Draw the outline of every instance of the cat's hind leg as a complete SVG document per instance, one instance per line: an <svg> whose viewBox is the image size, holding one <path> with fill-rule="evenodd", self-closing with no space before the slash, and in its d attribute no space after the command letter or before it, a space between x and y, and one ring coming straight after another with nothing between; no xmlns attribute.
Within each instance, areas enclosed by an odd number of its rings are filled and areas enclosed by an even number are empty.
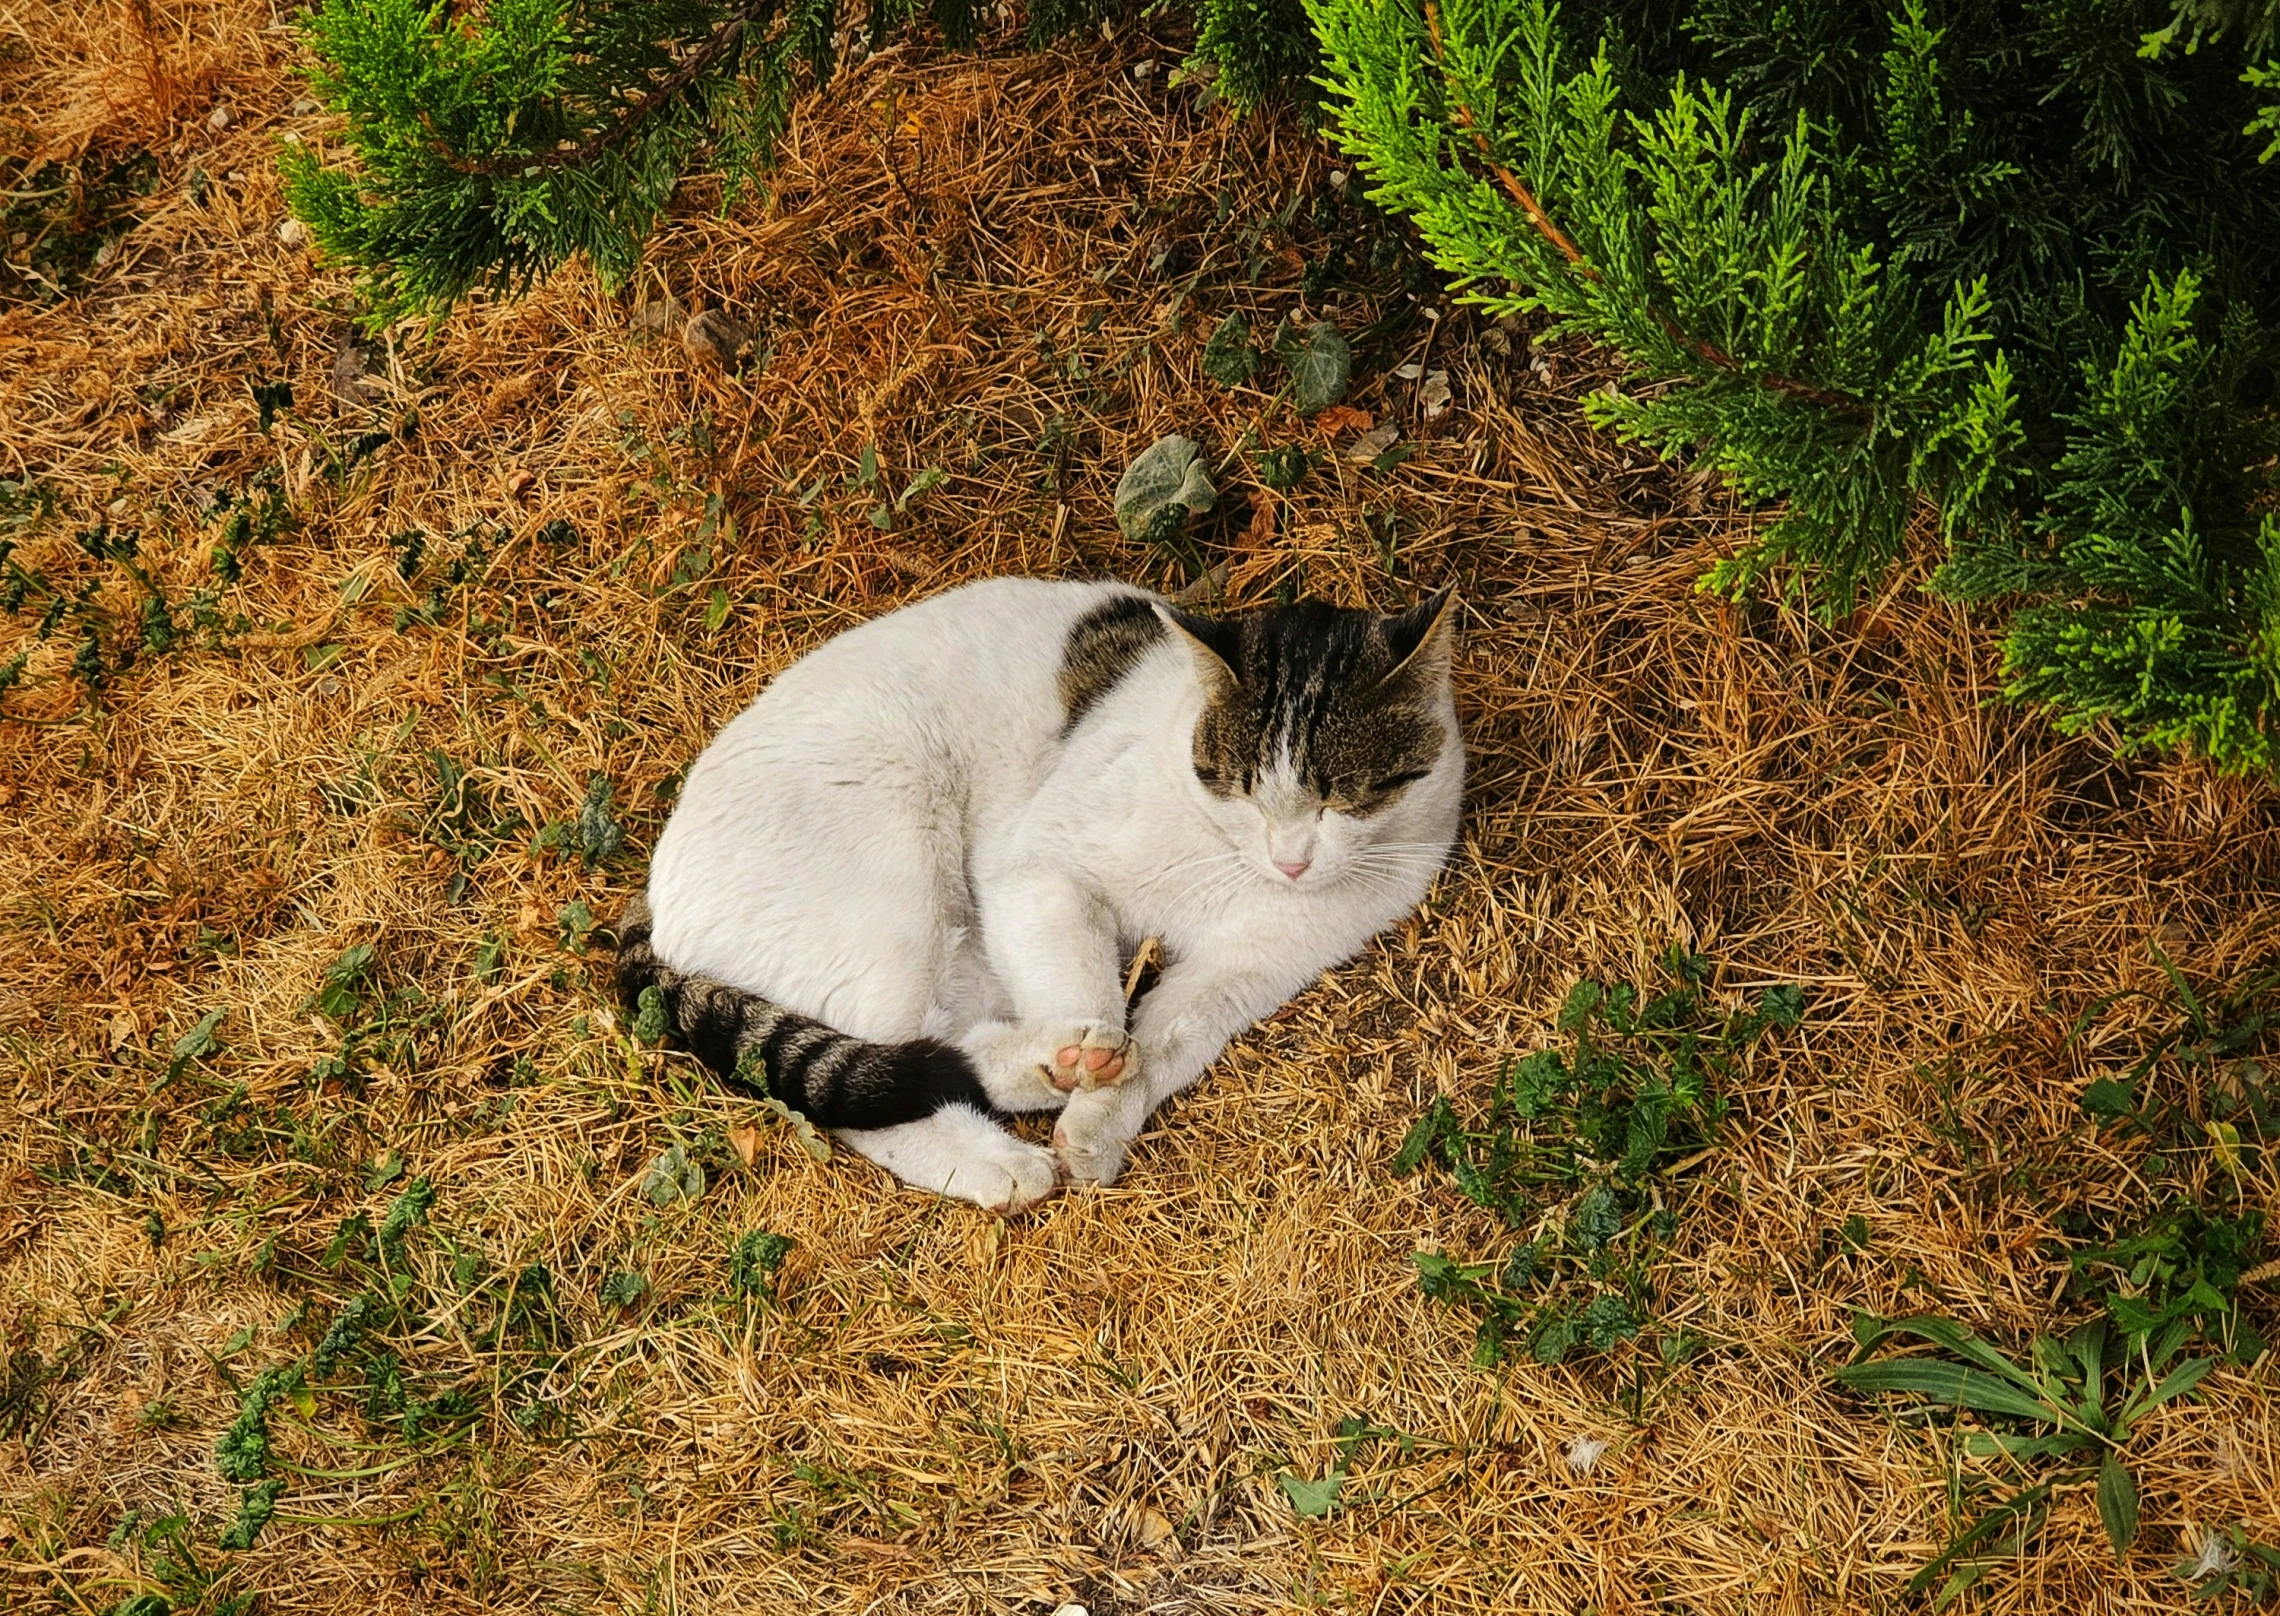
<svg viewBox="0 0 2280 1616"><path fill-rule="evenodd" d="M840 1131L839 1136L858 1153L888 1169L904 1182L1001 1213L1019 1212L1051 1194L1057 1183L1057 1163L1051 1150L1019 1140L969 1106L953 1103L920 1120L882 1129Z"/></svg>

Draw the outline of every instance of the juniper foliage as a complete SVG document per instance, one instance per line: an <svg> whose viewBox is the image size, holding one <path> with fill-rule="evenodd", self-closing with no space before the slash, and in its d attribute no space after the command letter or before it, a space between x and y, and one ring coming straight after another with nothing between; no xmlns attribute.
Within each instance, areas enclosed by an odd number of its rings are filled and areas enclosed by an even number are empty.
<svg viewBox="0 0 2280 1616"><path fill-rule="evenodd" d="M829 81L842 22L837 0L494 0L478 9L439 0L323 0L300 25L317 62L308 75L319 98L346 120L344 153L289 146L281 157L288 201L329 255L359 267L374 320L443 311L476 288L515 293L573 255L589 258L607 284L622 283L681 177L700 163L722 176L729 203L756 179L784 130L795 88ZM949 44L967 44L977 31L972 0L929 0L931 18ZM872 45L916 16L917 0L879 0L866 14ZM1057 18L1084 0L1055 0Z"/></svg>
<svg viewBox="0 0 2280 1616"><path fill-rule="evenodd" d="M1781 504L1759 543L1705 580L1721 590L1817 578L1820 607L1839 612L1900 553L1915 512L1930 501L1949 551L1941 588L2016 608L2005 649L2008 689L2076 729L2107 723L2121 743L2200 749L2231 769L2271 770L2280 708L2280 424L2272 393L2280 330L2280 124L2272 50L2280 0L1702 0L1305 0L1320 35L1331 115L1384 203L1413 216L1436 262L1490 312L1534 312L1620 352L1631 379L1588 405L1594 420L1663 454L1715 466L1745 498Z"/></svg>
<svg viewBox="0 0 2280 1616"><path fill-rule="evenodd" d="M1319 65L1313 32L1302 0L1194 0L1195 58L1217 70L1212 86L1238 112L1248 112L1279 96L1290 96L1311 108L1314 88L1311 81Z"/></svg>

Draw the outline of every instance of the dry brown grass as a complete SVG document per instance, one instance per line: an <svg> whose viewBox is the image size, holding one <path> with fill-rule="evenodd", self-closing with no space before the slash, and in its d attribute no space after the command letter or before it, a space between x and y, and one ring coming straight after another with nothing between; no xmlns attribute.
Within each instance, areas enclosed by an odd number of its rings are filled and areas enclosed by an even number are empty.
<svg viewBox="0 0 2280 1616"><path fill-rule="evenodd" d="M388 1205L357 1167L391 1149L439 1189L432 1234L409 1246L424 1296L456 1295L449 1241L492 1273L548 1264L573 1338L518 1427L490 1352L438 1304L406 1364L492 1400L465 1443L375 1475L345 1398L275 1421L286 1512L217 1585L277 1610L512 1610L1183 1611L1810 1611L1885 1608L1941 1535L1946 1482L1932 1442L1832 1388L1850 1307L1938 1306L2014 1344L2053 1317L2052 1211L2130 1204L2134 1167L2083 1127L2075 1097L2157 1013L2124 1005L2068 1048L2073 1018L2117 986L2160 990L2148 936L2211 979L2274 948L2280 832L2270 794L2187 763L2129 764L1991 701L1991 640L1905 576L1841 628L1701 598L1692 583L1749 520L1582 430L1574 397L1606 378L1591 355L1502 343L1448 307L1366 351L1357 402L1421 442L1391 476L1332 460L1285 503L1231 459L1222 486L1249 489L1204 536L1247 600L1289 583L1358 603L1459 579L1468 607L1461 689L1476 778L1463 850L1424 916L1245 1039L1149 1132L1124 1183L1006 1223L905 1190L846 1154L817 1165L771 1126L751 1167L720 1171L722 1133L757 1116L673 1059L628 1060L594 968L555 937L569 901L607 914L639 876L638 855L593 873L524 849L604 774L640 849L662 822L658 789L773 672L826 634L959 579L996 572L1169 577L1108 520L1115 469L1161 431L1185 430L1215 452L1312 439L1269 395L1203 380L1199 347L1229 306L1269 322L1299 301L1289 233L1246 248L1239 228L1324 185L1331 159L1284 122L1234 124L1127 70L1168 47L1130 38L1042 57L888 52L803 109L772 197L722 220L694 194L626 299L565 271L528 300L396 335L374 420L419 424L340 479L327 457L370 423L328 396L348 286L281 240L272 141L324 130L294 106L289 39L254 0L154 0L156 65L124 6L0 0L0 80L15 154L157 149L162 179L118 253L67 301L0 305L0 473L59 491L17 558L127 611L138 591L71 538L106 510L175 600L212 583L205 501L273 474L299 518L219 599L237 630L116 673L91 701L69 671L78 632L0 626L0 658L32 653L0 725L0 1014L10 1114L0 1140L0 1317L9 1350L69 1360L25 1439L0 1444L0 1605L27 1612L102 1611L160 1574L119 1521L188 1511L206 1555L236 1501L210 1457L236 1401L218 1357L254 1326L233 1376L308 1349L280 1331L343 1216ZM1413 1249L1496 1250L1497 1227L1442 1184L1385 1170L1401 1131L1436 1090L1474 1101L1504 1052L1536 1046L1576 974L1641 970L1675 937L1716 957L1722 990L1803 981L1806 1029L1757 1061L1682 1224L1665 1309L1705 1346L1624 1408L1644 1356L1473 1370L1468 1322L1418 1295ZM2280 1538L2270 1365L2226 1370L2147 1426L2144 1542L2117 1571L2085 1491L2064 1496L2033 1554L1971 1596L1999 1612L2176 1609L2175 1553L2211 1523ZM309 1075L338 1039L307 1007L326 963L360 942L441 1011L417 1061L374 1070L361 1098ZM426 842L439 751L526 823L451 897L452 858ZM754 319L768 364L746 379L698 377L633 307L666 294ZM1323 1473L1339 1420L1358 1413L1420 1440L1365 1449L1339 1515L1297 1520L1273 1477ZM721 1308L726 1243L754 1227L797 1238L774 1310ZM639 1197L641 1167L676 1137L714 1150L707 1196L660 1213ZM318 1138L225 1149L202 1113L234 1084ZM850 479L870 443L890 493L933 464L953 479L882 534ZM228 1051L152 1099L172 1038L216 1005ZM399 628L476 524L503 535L431 622ZM1395 363L1448 364L1457 408L1427 424ZM710 571L674 586L715 494L735 524ZM246 382L281 375L300 408L263 437ZM598 1300L624 1266L653 1287L630 1314ZM393 535L428 534L426 571L402 580ZM1350 332L1399 306L1350 294L1335 313ZM1563 1460L1582 1434L1614 1444L1588 1476ZM1863 1255L1828 1241L1855 1214L1874 1231ZM507 943L495 980L472 974L487 935Z"/></svg>

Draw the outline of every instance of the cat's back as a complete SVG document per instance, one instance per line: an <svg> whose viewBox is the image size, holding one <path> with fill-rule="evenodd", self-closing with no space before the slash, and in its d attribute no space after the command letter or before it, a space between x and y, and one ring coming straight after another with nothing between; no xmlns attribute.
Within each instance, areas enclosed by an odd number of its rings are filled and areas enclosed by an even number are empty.
<svg viewBox="0 0 2280 1616"><path fill-rule="evenodd" d="M688 788L699 799L710 789L742 790L730 780L760 768L791 767L803 772L845 764L888 775L983 770L1028 775L1065 726L1062 674L1072 631L1087 615L1118 596L1148 598L1124 585L1008 577L975 582L913 604L841 633L793 663L719 733L692 770Z"/></svg>
<svg viewBox="0 0 2280 1616"><path fill-rule="evenodd" d="M951 713L975 720L999 720L1014 711L1059 728L1059 676L1071 628L1112 596L1140 594L1122 585L1006 577L965 585L894 611L833 637L785 670L746 712L755 718L779 710L824 708L835 718L857 717L850 700L881 717Z"/></svg>

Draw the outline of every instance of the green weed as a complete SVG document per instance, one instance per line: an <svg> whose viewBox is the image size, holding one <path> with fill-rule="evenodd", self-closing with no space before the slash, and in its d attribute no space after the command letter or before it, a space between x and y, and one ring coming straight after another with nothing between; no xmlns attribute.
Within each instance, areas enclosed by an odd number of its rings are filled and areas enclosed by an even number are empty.
<svg viewBox="0 0 2280 1616"><path fill-rule="evenodd" d="M1891 1392L1914 1396L1925 1414L1971 1412L1990 1424L1961 1436L1962 1453L1972 1458L2001 1460L2012 1472L2040 1476L1979 1515L1910 1580L1911 1594L1938 1586L1934 1607L1945 1606L2004 1559L2015 1559L2040 1525L2054 1490L2095 1479L2099 1515L2118 1558L2125 1555L2139 1530L2139 1492L2124 1455L2137 1424L2151 1411L2192 1391L2216 1361L2208 1356L2177 1361L2189 1327L2180 1319L2153 1339L2113 1332L2102 1317L2081 1325L2063 1339L2034 1336L2024 1362L2015 1362L1959 1323L1932 1315L1886 1321L1864 1314L1855 1319L1855 1334L1862 1357L1903 1334L1930 1342L1945 1356L1858 1361L1833 1371L1838 1382L1863 1393Z"/></svg>
<svg viewBox="0 0 2280 1616"><path fill-rule="evenodd" d="M1984 1426L1961 1437L1962 1456L1999 1461L2011 1490L1956 1533L1909 1585L1944 1606L2022 1548L2041 1526L2053 1490L2094 1480L2101 1518L2117 1556L2125 1556L2137 1534L2140 1498L2126 1452L2136 1424L2154 1409L2191 1393L2222 1353L2248 1363L2266 1351L2262 1334L2240 1312L2240 1290L2256 1264L2267 1221L2263 1208L2245 1204L2243 1180L2279 1122L2260 1051L2280 1014L2280 971L2265 972L2228 991L2197 990L2156 943L2151 950L2170 986L2166 993L2123 992L2101 998L2076 1022L2075 1040L2118 1002L2147 999L2166 1012L2124 1071L2089 1084L2082 1107L2114 1149L2139 1144L2152 1199L2119 1227L2100 1227L2088 1214L2063 1210L2056 1219L2068 1235L2066 1300L2095 1303L2099 1314L2060 1336L2036 1334L2023 1361L2013 1360L1949 1318L1856 1319L1857 1360L1833 1373L1854 1391L1908 1393L1923 1413L1973 1414ZM2269 1586L2272 1553L2243 1540L2196 1576L2196 1598ZM1860 1361L1897 1335L1911 1335L1938 1347L1941 1356ZM2196 1341L2218 1350L2202 1357L2181 1356Z"/></svg>
<svg viewBox="0 0 2280 1616"><path fill-rule="evenodd" d="M1414 1255L1421 1285L1435 1299L1479 1312L1475 1362L1490 1367L1517 1347L1542 1363L1557 1363L1577 1349L1604 1352L1638 1335L1653 1309L1652 1261L1676 1229L1676 1211L1664 1198L1675 1171L1713 1146L1727 1107L1716 1086L1769 1029L1796 1027L1802 1015L1802 991L1778 986L1743 1008L1720 1011L1704 995L1709 962L1674 946L1664 958L1669 985L1650 996L1634 985L1580 981L1569 991L1556 1028L1574 1039L1570 1054L1547 1049L1504 1063L1483 1125L1469 1128L1443 1098L1414 1123L1391 1165L1401 1175L1435 1163L1446 1169L1459 1193L1528 1235L1502 1261L1468 1262L1425 1250Z"/></svg>

